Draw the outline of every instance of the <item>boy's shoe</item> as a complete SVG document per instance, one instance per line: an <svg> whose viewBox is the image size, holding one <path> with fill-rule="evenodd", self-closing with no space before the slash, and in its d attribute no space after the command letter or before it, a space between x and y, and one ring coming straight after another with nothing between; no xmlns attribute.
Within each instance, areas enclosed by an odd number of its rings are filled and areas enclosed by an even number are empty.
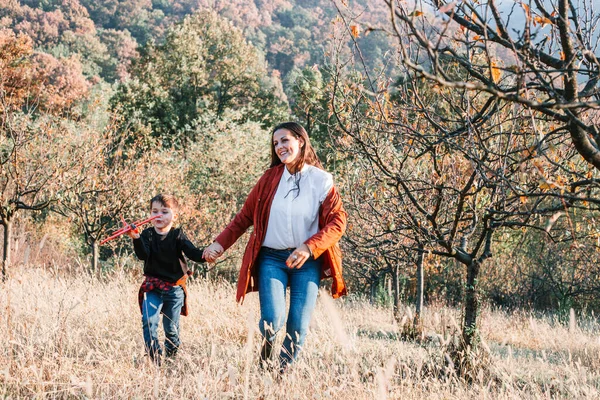
<svg viewBox="0 0 600 400"><path fill-rule="evenodd" d="M154 357L149 354L145 354L143 358L147 360L147 362L152 364L155 366L160 367L162 364L161 355L154 356ZM139 364L139 365L143 365L143 362ZM139 360L142 361L144 360Z"/></svg>
<svg viewBox="0 0 600 400"><path fill-rule="evenodd" d="M162 353L159 348L158 350L154 351L150 351L145 354L150 358L150 359L153 364L157 366L161 366L161 363Z"/></svg>
<svg viewBox="0 0 600 400"><path fill-rule="evenodd" d="M159 367L162 365L161 355L159 353L159 355L155 357L152 359L154 364Z"/></svg>
<svg viewBox="0 0 600 400"><path fill-rule="evenodd" d="M168 358L175 358L178 352L178 349L173 349L175 350L166 350L165 353L165 357Z"/></svg>
<svg viewBox="0 0 600 400"><path fill-rule="evenodd" d="M262 357L259 361L259 366L260 370L268 372L271 372L275 370L275 364L272 360L268 359L264 359Z"/></svg>
<svg viewBox="0 0 600 400"><path fill-rule="evenodd" d="M280 367L278 371L278 376L281 377L289 373L291 369L291 365L287 362L281 362Z"/></svg>

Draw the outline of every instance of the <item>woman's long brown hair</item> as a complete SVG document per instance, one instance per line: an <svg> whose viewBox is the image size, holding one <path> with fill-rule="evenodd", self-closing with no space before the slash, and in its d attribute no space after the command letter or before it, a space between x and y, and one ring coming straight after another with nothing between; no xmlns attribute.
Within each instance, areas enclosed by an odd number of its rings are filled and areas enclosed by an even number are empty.
<svg viewBox="0 0 600 400"><path fill-rule="evenodd" d="M273 144L272 137L277 130L284 129L288 131L299 140L301 138L304 144L300 149L300 154L297 161L295 162L293 166L296 171L300 170L306 164L315 166L321 169L324 169L315 151L310 142L310 140L306 131L301 125L295 122L285 122L276 126L271 133L271 168L282 163L275 151L275 147Z"/></svg>

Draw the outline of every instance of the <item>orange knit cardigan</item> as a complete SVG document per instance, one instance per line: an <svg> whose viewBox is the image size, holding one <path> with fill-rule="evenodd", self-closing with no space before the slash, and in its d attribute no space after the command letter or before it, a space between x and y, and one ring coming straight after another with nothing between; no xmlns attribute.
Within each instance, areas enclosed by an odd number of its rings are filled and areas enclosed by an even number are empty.
<svg viewBox="0 0 600 400"><path fill-rule="evenodd" d="M251 226L255 226L244 253L238 279L236 300L241 303L248 292L259 291L255 263L265 236L272 202L284 170L284 165L280 164L267 170L252 189L241 210L215 240L226 250ZM347 214L343 207L340 195L334 185L330 191L319 209L319 231L305 242L315 258L323 258L321 278L333 278L331 293L334 298L348 294L342 274L342 262L341 251L338 243L346 228Z"/></svg>

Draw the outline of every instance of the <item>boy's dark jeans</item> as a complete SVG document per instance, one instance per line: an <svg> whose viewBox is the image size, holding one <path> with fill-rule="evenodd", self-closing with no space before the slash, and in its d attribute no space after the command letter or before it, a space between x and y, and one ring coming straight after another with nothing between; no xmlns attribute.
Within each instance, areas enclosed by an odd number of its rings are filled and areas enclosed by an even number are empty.
<svg viewBox="0 0 600 400"><path fill-rule="evenodd" d="M163 327L165 334L165 352L167 356L173 356L177 351L180 345L179 330L179 322L181 310L184 300L184 294L183 289L179 286L175 286L169 290L156 289L145 293L142 305L142 315L143 333L146 351L153 359L157 359L162 353L162 351L157 333L160 319L161 311L163 315Z"/></svg>

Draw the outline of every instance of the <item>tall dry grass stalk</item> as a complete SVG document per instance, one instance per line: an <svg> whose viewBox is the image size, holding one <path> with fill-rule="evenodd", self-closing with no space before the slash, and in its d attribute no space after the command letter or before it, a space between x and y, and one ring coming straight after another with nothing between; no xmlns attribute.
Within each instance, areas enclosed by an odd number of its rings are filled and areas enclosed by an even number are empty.
<svg viewBox="0 0 600 400"><path fill-rule="evenodd" d="M394 321L391 309L374 306L354 298L333 300L321 292L308 339L298 362L289 373L280 378L258 367L258 296L251 293L242 307L234 303L235 288L227 282L194 281L190 284L191 316L181 318L183 346L177 358L157 368L143 356L141 319L136 300L138 282L126 277L101 281L87 276L65 277L46 270L29 268L0 286L0 398L105 398L284 399L452 399L475 398L513 399L518 398L600 398L600 346L598 325L590 325L583 331L581 323L570 327L523 313L506 314L487 310L482 313L480 329L491 355L488 367L492 374L482 374L468 384L445 369L444 349L455 336L459 318L456 310L439 307L427 309L423 314L424 339L418 344L401 341L401 329Z"/></svg>

